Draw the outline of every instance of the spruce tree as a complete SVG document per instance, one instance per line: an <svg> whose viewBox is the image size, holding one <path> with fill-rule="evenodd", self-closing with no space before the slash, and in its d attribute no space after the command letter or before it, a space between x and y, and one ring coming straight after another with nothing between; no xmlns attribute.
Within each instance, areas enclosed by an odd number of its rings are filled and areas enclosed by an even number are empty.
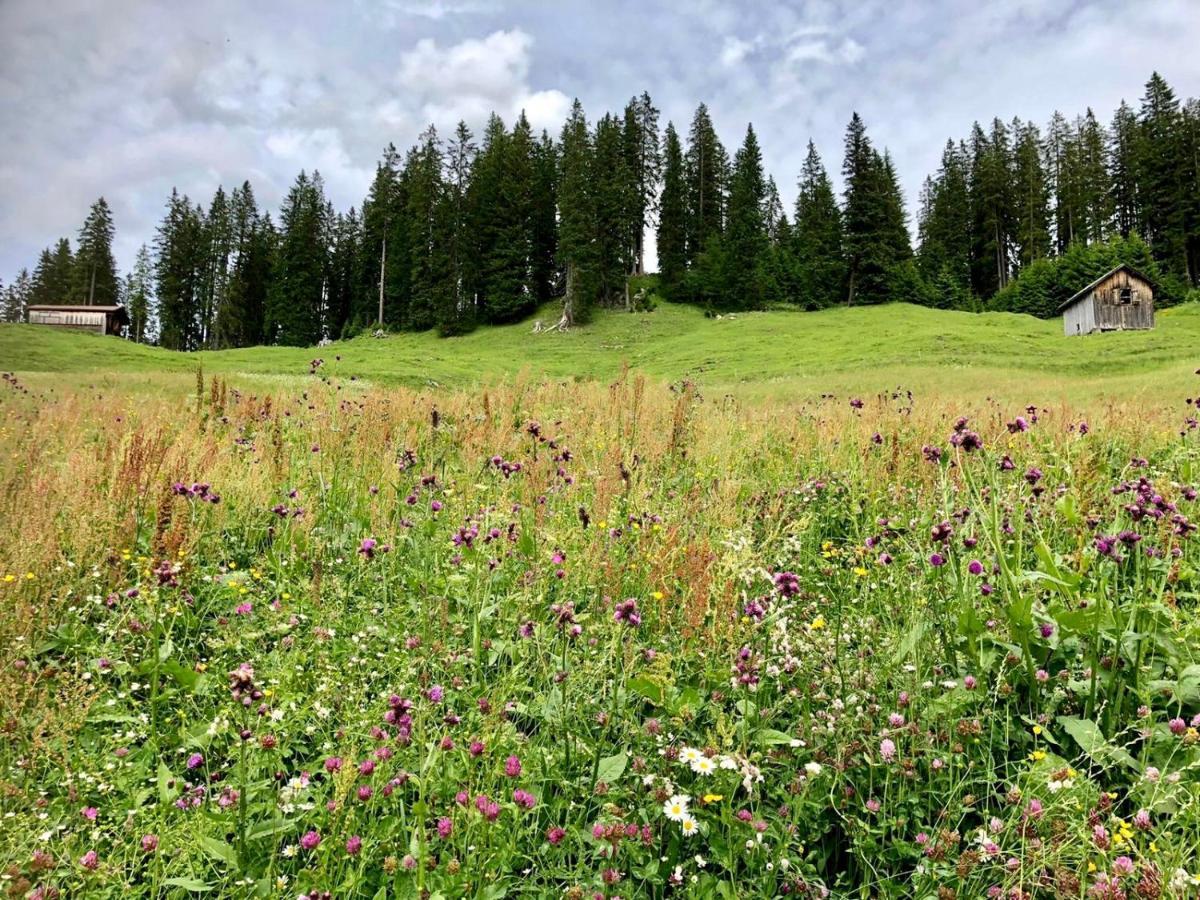
<svg viewBox="0 0 1200 900"><path fill-rule="evenodd" d="M53 250L48 248L42 252L33 274L30 301L30 305L58 305L71 303L71 286L75 268L74 259L69 242L65 237L58 241Z"/></svg>
<svg viewBox="0 0 1200 900"><path fill-rule="evenodd" d="M625 164L633 184L633 199L629 208L627 230L631 247L629 254L633 261L632 274L642 274L644 270L644 237L651 218L661 176L662 163L659 146L659 112L654 106L648 93L644 92L638 97L632 98L624 109L623 136Z"/></svg>
<svg viewBox="0 0 1200 900"><path fill-rule="evenodd" d="M156 233L155 246L155 277L159 324L159 342L161 346L175 350L194 350L200 348L200 305L205 259L203 215L199 207L193 207L187 197L173 190L167 205L167 211Z"/></svg>
<svg viewBox="0 0 1200 900"><path fill-rule="evenodd" d="M595 260L595 231L596 215L591 181L593 176L593 144L582 105L576 98L563 129L560 141L558 191L559 219L558 256L565 278L562 312L559 324L563 329L586 322L590 316L596 293Z"/></svg>
<svg viewBox="0 0 1200 900"><path fill-rule="evenodd" d="M1109 142L1107 154L1110 189L1110 205L1114 215L1113 225L1118 235L1125 238L1140 230L1140 212L1137 185L1137 163L1140 137L1137 116L1132 109L1123 99L1114 115L1109 131Z"/></svg>
<svg viewBox="0 0 1200 900"><path fill-rule="evenodd" d="M1042 160L1041 139L1036 125L1015 120L1013 124L1015 143L1013 158L1013 183L1012 198L1014 206L1013 233L1016 263L1021 269L1049 255L1051 247L1049 202L1050 190Z"/></svg>
<svg viewBox="0 0 1200 900"><path fill-rule="evenodd" d="M2 320L9 323L20 323L26 320L28 307L33 290L33 281L27 269L22 268L13 282L0 292L3 299Z"/></svg>
<svg viewBox="0 0 1200 900"><path fill-rule="evenodd" d="M683 298L688 261L687 249L688 209L688 196L682 149L678 135L672 123L668 123L664 137L662 154L663 164L662 190L659 199L659 217L656 235L659 272L659 291L666 299L677 300Z"/></svg>
<svg viewBox="0 0 1200 900"><path fill-rule="evenodd" d="M302 170L285 199L281 213L279 244L268 300L267 342L293 346L315 345L325 334L324 309L328 263L329 226L321 176L317 171L310 177Z"/></svg>
<svg viewBox="0 0 1200 900"><path fill-rule="evenodd" d="M80 230L74 262L74 271L71 286L71 302L86 305L113 305L118 301L119 281L112 249L114 230L111 212L103 196L93 204Z"/></svg>
<svg viewBox="0 0 1200 900"><path fill-rule="evenodd" d="M688 204L687 250L689 266L697 261L710 239L721 232L723 226L724 204L728 166L728 156L717 136L706 105L702 103L697 109L690 128L685 164Z"/></svg>
<svg viewBox="0 0 1200 900"><path fill-rule="evenodd" d="M948 140L943 150L941 165L936 177L928 179L922 193L922 209L919 219L919 240L918 269L933 289L930 296L939 307L960 306L969 295L971 280L971 206L968 179L968 155L965 147Z"/></svg>
<svg viewBox="0 0 1200 900"><path fill-rule="evenodd" d="M810 139L799 183L792 233L793 258L796 274L796 302L810 310L832 306L845 298L846 270L843 255L841 212L837 204L831 182L814 143Z"/></svg>
<svg viewBox="0 0 1200 900"><path fill-rule="evenodd" d="M626 282L628 274L635 268L636 247L630 236L639 201L634 173L630 170L624 150L621 122L609 113L596 123L594 142L593 176L590 181L595 219L593 226L593 275L596 302L608 306L623 305L626 301Z"/></svg>
<svg viewBox="0 0 1200 900"><path fill-rule="evenodd" d="M140 343L149 343L154 331L152 319L154 310L153 285L153 266L149 249L144 243L137 252L133 267L126 278L124 290L124 300L130 320L128 335L130 340Z"/></svg>
<svg viewBox="0 0 1200 900"><path fill-rule="evenodd" d="M217 319L228 318L229 312L223 308L227 305L230 259L233 252L233 225L229 199L221 186L218 186L205 217L205 243L206 259L204 264L200 314L201 342L204 347L215 347L222 346L216 335Z"/></svg>
<svg viewBox="0 0 1200 900"><path fill-rule="evenodd" d="M542 303L548 301L555 293L559 278L556 261L557 247L557 199L558 151L548 133L544 130L534 150L533 167L531 226L532 260L531 265L532 286L535 302Z"/></svg>
<svg viewBox="0 0 1200 900"><path fill-rule="evenodd" d="M471 274L474 264L474 251L471 238L470 199L471 174L477 150L472 134L465 122L460 121L448 146L446 157L446 187L449 205L448 242L450 288L442 294L443 306L437 311L437 327L443 336L467 333L475 327L476 319Z"/></svg>
<svg viewBox="0 0 1200 900"><path fill-rule="evenodd" d="M443 180L443 161L441 144L435 129L431 126L422 135L418 144L409 151L404 171L405 197L405 220L408 227L407 245L410 254L409 271L409 298L405 317L401 322L402 327L414 330L430 329L437 323L438 311L445 307L447 294L451 292L451 264L449 242L449 208Z"/></svg>
<svg viewBox="0 0 1200 900"><path fill-rule="evenodd" d="M739 309L763 309L767 306L771 264L770 253L771 244L766 217L767 185L763 170L761 153L753 127L748 125L743 143L736 153L730 178L725 227L715 249L721 254L716 266L718 283L708 287L717 306Z"/></svg>
<svg viewBox="0 0 1200 900"><path fill-rule="evenodd" d="M352 321L362 326L373 324L399 326L406 314L404 307L408 292L408 269L407 228L403 215L404 199L400 176L400 158L393 144L389 144L385 149L362 209L362 238L357 269L357 284L351 314Z"/></svg>
<svg viewBox="0 0 1200 900"><path fill-rule="evenodd" d="M1187 270L1187 244L1184 194L1187 183L1179 103L1173 91L1156 71L1147 83L1141 105L1138 165L1138 180L1145 236L1165 272L1174 275L1184 275Z"/></svg>

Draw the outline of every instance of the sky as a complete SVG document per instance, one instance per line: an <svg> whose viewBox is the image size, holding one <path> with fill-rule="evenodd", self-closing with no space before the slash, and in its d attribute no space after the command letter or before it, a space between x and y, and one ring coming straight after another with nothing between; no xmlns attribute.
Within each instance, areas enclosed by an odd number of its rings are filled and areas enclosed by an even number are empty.
<svg viewBox="0 0 1200 900"><path fill-rule="evenodd" d="M865 0L617 2L513 2L509 0L253 0L156 0L0 0L0 278L7 284L21 266L33 267L41 249L64 235L74 240L90 204L102 194L113 209L118 265L126 271L140 243L150 243L172 187L207 205L218 184L228 189L249 179L261 204L274 211L299 170L319 168L337 210L360 205L384 145L407 148L430 122L446 136L460 118L478 130L493 109L509 122L523 108L534 126L557 134L572 98L580 98L591 121L644 90L683 134L699 101L705 102L731 155L751 121L788 207L810 137L838 182L843 132L853 110L862 114L873 142L891 151L914 217L921 181L936 169L945 139L966 137L974 120L1021 117L1043 124L1057 108L1072 118L1090 106L1105 123L1123 97L1136 105L1150 72L1158 69L1182 98L1200 93L1200 0Z"/></svg>

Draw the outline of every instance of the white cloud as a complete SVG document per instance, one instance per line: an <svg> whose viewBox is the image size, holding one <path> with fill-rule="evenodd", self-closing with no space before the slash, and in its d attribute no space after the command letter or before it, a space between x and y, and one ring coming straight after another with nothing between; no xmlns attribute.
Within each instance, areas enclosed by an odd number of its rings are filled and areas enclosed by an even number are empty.
<svg viewBox="0 0 1200 900"><path fill-rule="evenodd" d="M727 68L739 65L749 54L754 48L754 43L732 36L726 36L720 56L721 64Z"/></svg>

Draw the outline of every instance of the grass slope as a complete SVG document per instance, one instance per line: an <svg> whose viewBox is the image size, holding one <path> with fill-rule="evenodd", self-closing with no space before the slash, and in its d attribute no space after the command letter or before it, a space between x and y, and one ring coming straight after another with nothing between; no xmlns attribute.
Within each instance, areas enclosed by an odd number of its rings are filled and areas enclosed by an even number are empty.
<svg viewBox="0 0 1200 900"><path fill-rule="evenodd" d="M901 386L923 393L958 394L1016 399L1152 398L1200 365L1200 308L1193 304L1160 312L1155 331L1066 338L1059 322L1006 313L971 314L898 304L807 313L776 311L710 319L693 307L668 304L648 313L602 312L591 325L563 334L531 334L532 318L516 325L484 328L462 338L442 339L431 333L393 335L381 340L366 336L317 349L269 347L182 354L104 337L26 326L0 326L0 368L20 373L189 374L202 364L206 372L243 376L305 376L311 358L324 357L331 374L384 384L461 386L511 377L524 371L539 377L610 379L625 365L660 380L691 379L710 391L729 391L745 397L805 396L826 391L865 393Z"/></svg>

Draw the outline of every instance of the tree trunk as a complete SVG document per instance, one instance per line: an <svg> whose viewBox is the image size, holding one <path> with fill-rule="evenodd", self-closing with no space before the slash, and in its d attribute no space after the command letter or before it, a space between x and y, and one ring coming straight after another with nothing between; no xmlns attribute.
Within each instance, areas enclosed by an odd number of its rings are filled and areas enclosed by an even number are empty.
<svg viewBox="0 0 1200 900"><path fill-rule="evenodd" d="M575 315L576 271L575 262L567 262L566 283L561 318L555 327L563 332L573 326Z"/></svg>
<svg viewBox="0 0 1200 900"><path fill-rule="evenodd" d="M384 319L384 290L386 266L386 234L382 241L381 264L379 285L377 327L382 328Z"/></svg>

